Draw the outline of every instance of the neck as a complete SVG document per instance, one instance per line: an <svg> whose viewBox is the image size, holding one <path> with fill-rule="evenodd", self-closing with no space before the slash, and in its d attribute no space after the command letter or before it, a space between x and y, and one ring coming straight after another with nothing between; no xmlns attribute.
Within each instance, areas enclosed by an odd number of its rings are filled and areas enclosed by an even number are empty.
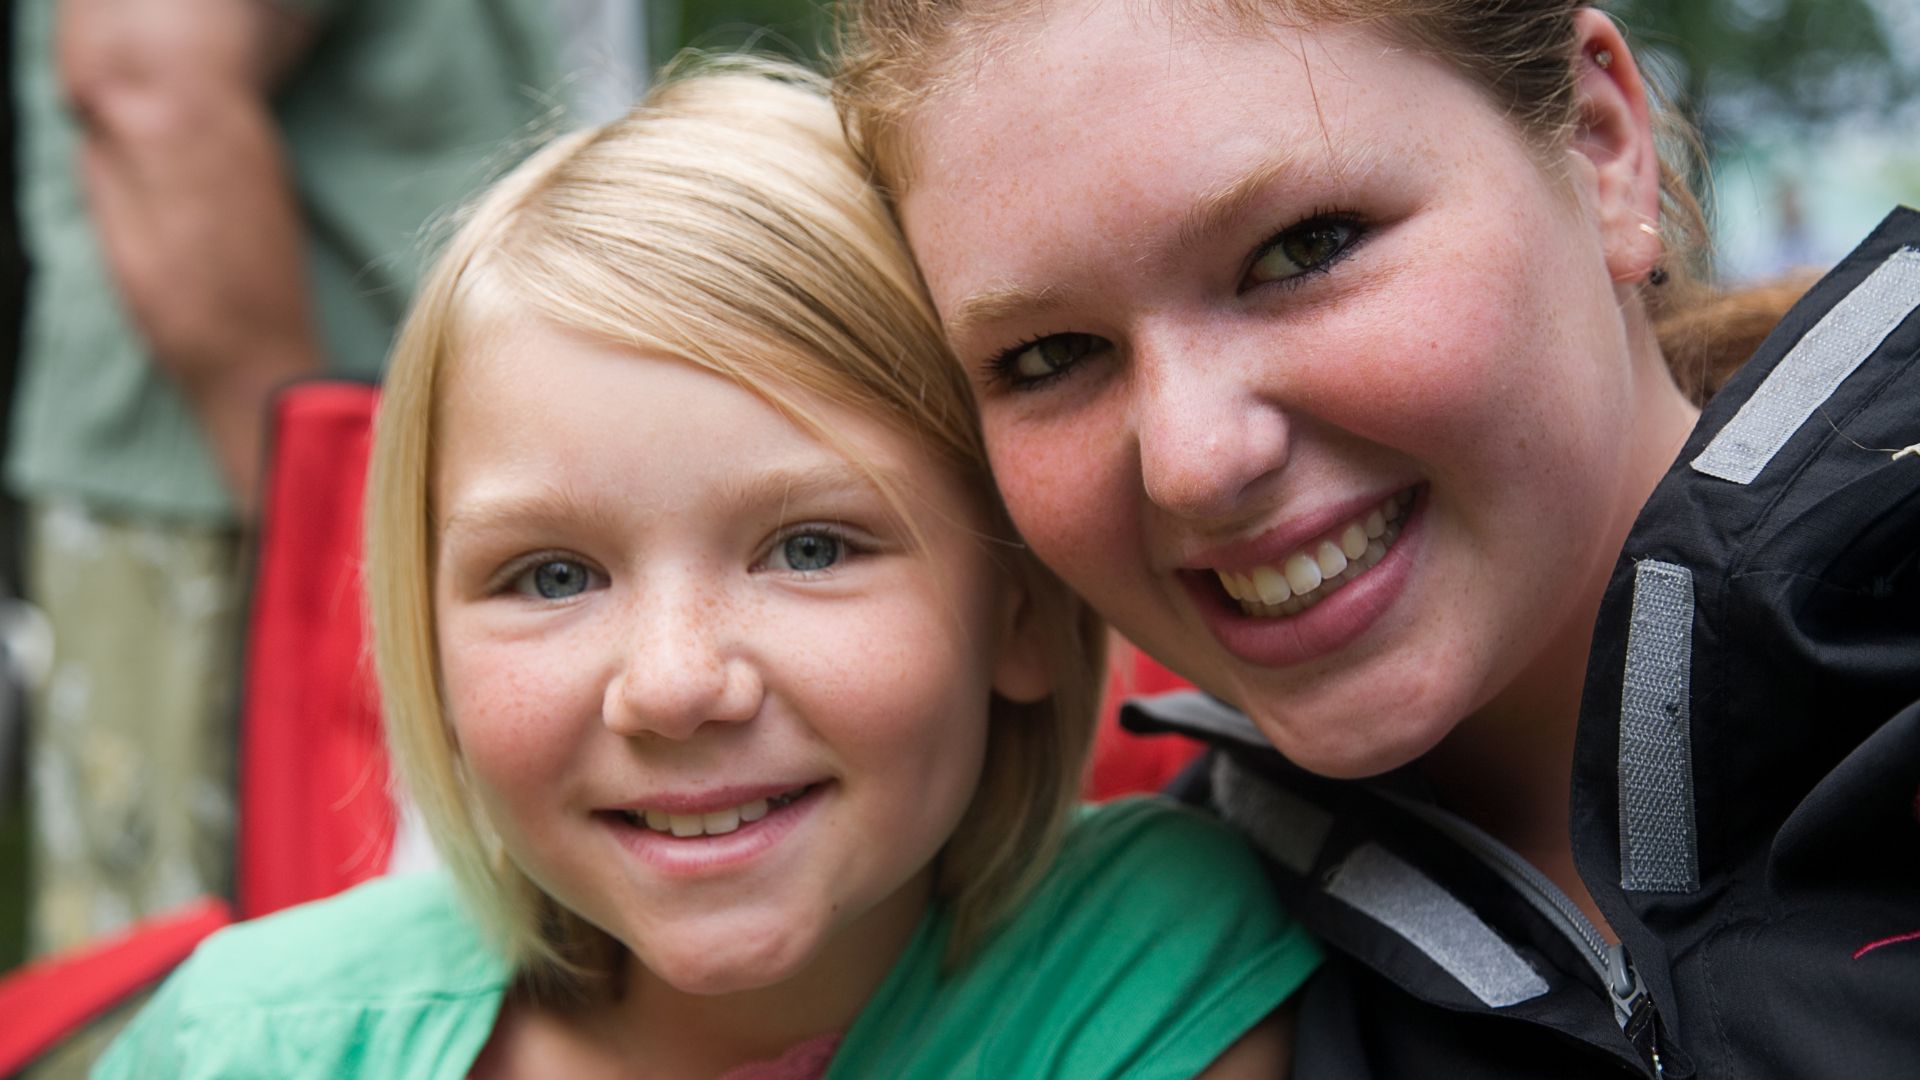
<svg viewBox="0 0 1920 1080"><path fill-rule="evenodd" d="M626 1062L646 1061L648 1076L714 1076L741 1065L775 1059L797 1044L848 1029L908 946L930 901L931 874L924 874L882 902L864 918L842 928L798 972L768 987L718 994L684 992L644 968L636 958L628 960L623 994L609 997L593 1010L593 1023Z"/></svg>
<svg viewBox="0 0 1920 1080"><path fill-rule="evenodd" d="M1519 854L1551 880L1601 928L1606 925L1574 866L1569 814L1573 750L1592 619L1583 615L1570 618L1540 660L1494 701L1461 724L1421 760L1420 768L1443 806L1469 820Z"/></svg>
<svg viewBox="0 0 1920 1080"><path fill-rule="evenodd" d="M1638 374L1634 429L1627 435L1613 517L1593 565L1578 568L1576 592L1566 597L1566 616L1521 673L1421 759L1420 768L1444 804L1519 853L1563 891L1606 933L1607 925L1574 867L1570 806L1573 753L1593 629L1615 561L1645 501L1673 461L1698 418L1698 412L1676 389L1645 320L1636 313L1629 321L1630 352Z"/></svg>

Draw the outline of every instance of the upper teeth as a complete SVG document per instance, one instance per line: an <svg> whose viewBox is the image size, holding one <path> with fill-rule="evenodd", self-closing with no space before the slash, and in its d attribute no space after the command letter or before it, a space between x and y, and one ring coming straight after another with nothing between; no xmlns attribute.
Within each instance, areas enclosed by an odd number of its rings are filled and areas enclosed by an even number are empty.
<svg viewBox="0 0 1920 1080"><path fill-rule="evenodd" d="M682 838L722 835L735 831L743 824L759 820L773 810L792 802L807 791L805 787L769 798L756 799L738 806L705 813L686 814L648 809L623 810L619 813L631 824Z"/></svg>
<svg viewBox="0 0 1920 1080"><path fill-rule="evenodd" d="M1215 570L1224 588L1247 614L1259 616L1291 615L1310 607L1380 561L1400 533L1400 518L1413 496L1411 489L1397 494L1274 565L1261 565L1245 571Z"/></svg>

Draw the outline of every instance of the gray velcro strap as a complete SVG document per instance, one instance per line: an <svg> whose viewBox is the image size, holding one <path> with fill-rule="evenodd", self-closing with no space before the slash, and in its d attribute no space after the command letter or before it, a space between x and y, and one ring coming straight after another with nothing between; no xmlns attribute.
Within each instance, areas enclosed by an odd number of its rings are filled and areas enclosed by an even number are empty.
<svg viewBox="0 0 1920 1080"><path fill-rule="evenodd" d="M1691 892L1699 887L1690 732L1690 672L1694 609L1693 577L1687 567L1649 559L1636 565L1619 729L1618 770L1622 888L1642 892Z"/></svg>
<svg viewBox="0 0 1920 1080"><path fill-rule="evenodd" d="M1330 875L1325 891L1400 935L1457 980L1486 1005L1497 1008L1513 1005L1544 994L1549 988L1543 978L1477 914L1413 866L1374 843L1357 847Z"/></svg>
<svg viewBox="0 0 1920 1080"><path fill-rule="evenodd" d="M1224 754L1214 760L1211 776L1214 802L1223 817L1257 846L1260 850L1296 874L1309 875L1332 825L1332 815L1327 810L1249 771Z"/></svg>
<svg viewBox="0 0 1920 1080"><path fill-rule="evenodd" d="M1833 393L1920 304L1920 251L1905 247L1893 254L1826 314L1799 340L1690 466L1701 473L1743 485L1751 483L1792 436Z"/></svg>

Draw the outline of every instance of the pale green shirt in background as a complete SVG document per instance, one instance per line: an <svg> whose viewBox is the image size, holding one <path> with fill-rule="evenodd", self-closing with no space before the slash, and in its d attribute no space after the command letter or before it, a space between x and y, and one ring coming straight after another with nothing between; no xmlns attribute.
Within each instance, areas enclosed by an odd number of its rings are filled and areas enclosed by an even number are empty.
<svg viewBox="0 0 1920 1080"><path fill-rule="evenodd" d="M320 28L311 48L275 95L274 107L307 227L309 285L332 372L370 378L382 370L392 334L428 257L421 226L501 172L549 126L560 126L558 47L548 0L272 0L280 6L312 13ZM182 399L148 361L117 300L77 183L75 129L58 90L53 51L56 0L22 0L15 4L21 219L32 268L7 480L15 494L28 500L73 499L101 512L209 524L226 524L233 514L216 468Z"/></svg>

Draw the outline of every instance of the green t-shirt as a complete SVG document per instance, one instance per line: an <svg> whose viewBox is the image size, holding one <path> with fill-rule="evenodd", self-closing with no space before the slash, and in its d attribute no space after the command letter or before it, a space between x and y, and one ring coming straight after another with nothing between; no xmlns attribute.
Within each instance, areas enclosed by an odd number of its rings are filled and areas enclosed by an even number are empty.
<svg viewBox="0 0 1920 1080"><path fill-rule="evenodd" d="M319 27L309 50L276 91L272 105L303 215L308 245L307 276L330 366L337 373L372 376L382 369L391 336L423 268L422 226L503 168L527 142L560 83L557 32L547 0L256 0L310 13ZM214 463L181 397L151 365L113 290L78 182L76 130L59 90L53 48L57 0L24 0L14 5L22 225L32 269L6 479L16 494L35 499L73 497L105 511L207 523L228 521L231 507Z"/></svg>
<svg viewBox="0 0 1920 1080"><path fill-rule="evenodd" d="M1319 947L1276 906L1262 868L1235 834L1191 810L1157 799L1111 803L1084 813L1036 893L963 967L943 975L938 960L950 925L937 907L929 914L832 1059L829 1079L1044 1078L1190 1078L1293 992L1320 962ZM446 876L434 873L374 882L336 898L226 930L205 942L123 1034L94 1072L97 1080L127 1077L465 1077L491 1031L510 976L461 912Z"/></svg>

